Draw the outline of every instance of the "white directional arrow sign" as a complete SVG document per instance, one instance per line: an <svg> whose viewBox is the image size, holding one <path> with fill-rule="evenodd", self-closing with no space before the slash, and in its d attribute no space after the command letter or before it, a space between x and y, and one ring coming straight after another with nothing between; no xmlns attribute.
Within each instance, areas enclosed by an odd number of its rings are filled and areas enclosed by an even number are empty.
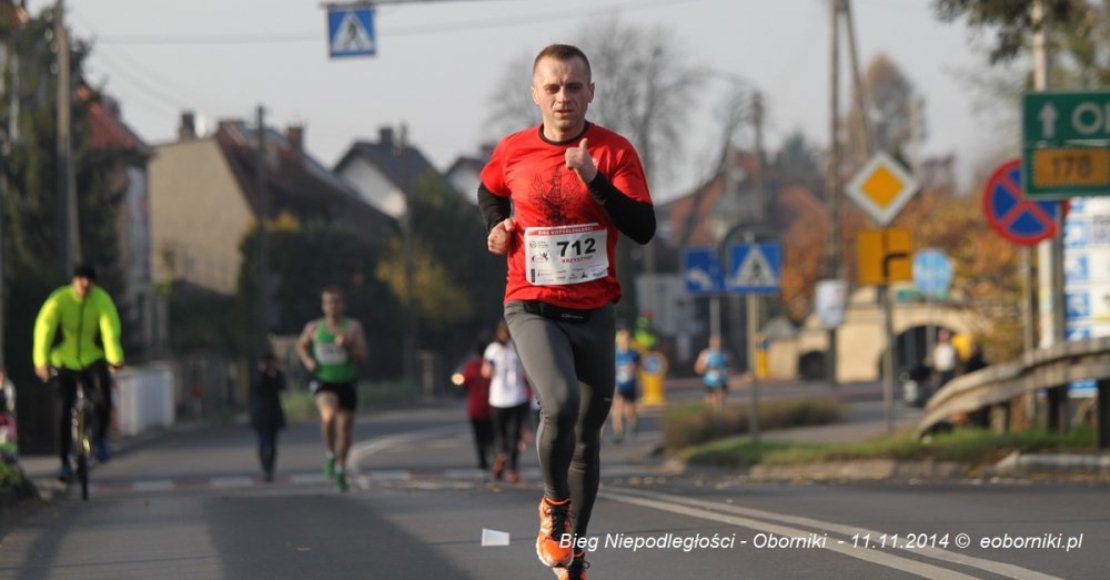
<svg viewBox="0 0 1110 580"><path fill-rule="evenodd" d="M1055 132L1055 124L1058 117L1058 113L1055 107L1049 102L1044 105L1038 115L1038 117L1042 124L1042 134L1045 139L1050 139L1054 138Z"/></svg>

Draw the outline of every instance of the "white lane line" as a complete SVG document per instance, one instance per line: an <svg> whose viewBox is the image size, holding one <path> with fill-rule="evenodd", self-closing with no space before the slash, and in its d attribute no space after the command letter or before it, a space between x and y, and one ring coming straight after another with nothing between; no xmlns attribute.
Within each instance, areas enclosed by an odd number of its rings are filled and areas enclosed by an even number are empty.
<svg viewBox="0 0 1110 580"><path fill-rule="evenodd" d="M675 503L734 514L789 524L799 525L839 534L849 538L856 534L871 534L877 538L884 533L856 526L850 526L803 517L713 502L669 494L624 488L616 488L606 487L617 492L659 501ZM1014 565L976 557L937 548L922 548L911 551L915 554L979 569L1001 576L1018 579L1043 580L1062 580L1058 577Z"/></svg>
<svg viewBox="0 0 1110 580"><path fill-rule="evenodd" d="M459 468L457 469L445 469L442 473L443 477L449 479L484 479L489 475L488 472L475 468Z"/></svg>
<svg viewBox="0 0 1110 580"><path fill-rule="evenodd" d="M321 473L305 473L303 474L294 474L289 477L289 483L293 485L304 485L329 483L331 480Z"/></svg>
<svg viewBox="0 0 1110 580"><path fill-rule="evenodd" d="M453 424L451 425L442 425L391 435L376 438L354 444L350 450L348 460L348 467L357 470L362 461L368 456L386 449L426 437L435 433L444 432L458 431L460 426Z"/></svg>
<svg viewBox="0 0 1110 580"><path fill-rule="evenodd" d="M407 470L373 470L360 474L361 477L372 480L394 481L407 480L411 478L411 473Z"/></svg>
<svg viewBox="0 0 1110 580"><path fill-rule="evenodd" d="M727 515L703 509L682 505L675 502L620 495L602 491L599 496L614 501L732 525L792 538L809 536L811 532L804 530L731 515ZM951 570L873 550L854 549L849 545L840 545L835 542L826 542L821 548L875 564L927 578L942 578L954 580L976 580L976 578Z"/></svg>
<svg viewBox="0 0 1110 580"><path fill-rule="evenodd" d="M175 482L171 480L150 480L148 481L139 481L131 484L131 490L135 492L150 492L169 491L173 490L176 486Z"/></svg>
<svg viewBox="0 0 1110 580"><path fill-rule="evenodd" d="M254 479L250 477L238 476L240 477L227 477L211 478L210 483L211 487L217 489L229 489L247 487L254 485Z"/></svg>

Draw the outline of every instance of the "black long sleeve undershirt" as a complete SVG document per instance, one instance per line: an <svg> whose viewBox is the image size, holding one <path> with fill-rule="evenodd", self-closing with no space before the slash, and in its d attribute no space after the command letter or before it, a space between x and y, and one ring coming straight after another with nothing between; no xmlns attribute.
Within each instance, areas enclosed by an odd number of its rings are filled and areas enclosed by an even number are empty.
<svg viewBox="0 0 1110 580"><path fill-rule="evenodd" d="M647 243L653 238L656 228L656 220L652 204L633 200L614 186L609 179L599 172L588 187L592 198L603 208L617 229L634 241L642 245ZM478 190L478 204L487 226L487 231L511 216L511 201L507 198L494 195L481 183Z"/></svg>
<svg viewBox="0 0 1110 580"><path fill-rule="evenodd" d="M491 231L496 225L510 217L512 212L511 201L506 197L497 196L493 194L480 182L477 197L480 210L485 220L487 227L487 232Z"/></svg>
<svg viewBox="0 0 1110 580"><path fill-rule="evenodd" d="M632 199L615 187L609 179L599 172L591 182L588 188L594 200L604 208L610 219L617 228L621 232L637 243L642 245L647 243L653 238L656 228L656 222L653 205L649 203L640 202Z"/></svg>

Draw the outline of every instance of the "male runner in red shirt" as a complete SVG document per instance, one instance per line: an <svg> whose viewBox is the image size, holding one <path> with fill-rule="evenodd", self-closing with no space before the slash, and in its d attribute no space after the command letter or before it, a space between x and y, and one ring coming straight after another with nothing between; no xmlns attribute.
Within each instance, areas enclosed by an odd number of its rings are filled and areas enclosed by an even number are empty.
<svg viewBox="0 0 1110 580"><path fill-rule="evenodd" d="M612 304L622 295L615 271L618 231L644 245L655 233L654 211L642 165L633 147L624 137L584 119L595 92L587 56L574 46L556 44L544 48L534 60L532 96L542 115L543 123L508 136L499 143L482 173L478 200L489 229L487 245L491 253L507 255L508 269L505 298L505 317L529 379L538 392L542 411L538 449L546 492L540 503L540 531L536 544L537 556L561 578L585 578L585 552L570 539L585 537L599 482L600 434L611 405L615 379L614 350L615 317Z"/></svg>

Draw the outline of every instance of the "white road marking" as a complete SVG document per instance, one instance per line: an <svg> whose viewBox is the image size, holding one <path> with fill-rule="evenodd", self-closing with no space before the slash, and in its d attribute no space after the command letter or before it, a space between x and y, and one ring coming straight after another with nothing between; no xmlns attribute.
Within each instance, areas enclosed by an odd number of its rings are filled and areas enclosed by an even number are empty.
<svg viewBox="0 0 1110 580"><path fill-rule="evenodd" d="M139 492L146 492L169 491L175 488L175 482L171 480L151 480L149 481L141 481L132 483L131 486L132 491Z"/></svg>
<svg viewBox="0 0 1110 580"><path fill-rule="evenodd" d="M674 507L688 506L699 511L713 510L771 521L804 526L842 535L849 538L856 534L871 534L878 538L882 532L808 518L683 497L677 495L624 488L606 488L617 493L602 492L598 494L609 499L629 503L624 496L630 495L637 496L637 500L645 502L636 504L671 511L659 506L668 505ZM1062 580L1056 577L1018 566L975 557L936 548L922 548L911 553L964 566L977 568L995 574L1012 578L1043 580ZM847 548L847 554L857 558L856 549L847 544L842 546L830 541L828 549ZM743 518L743 520L758 525L771 525L759 521ZM792 535L804 535L810 532L797 529ZM870 552L861 550L865 554Z"/></svg>
<svg viewBox="0 0 1110 580"><path fill-rule="evenodd" d="M253 478L239 476L241 477L229 477L211 478L210 483L211 487L217 489L227 489L249 487L255 483Z"/></svg>

